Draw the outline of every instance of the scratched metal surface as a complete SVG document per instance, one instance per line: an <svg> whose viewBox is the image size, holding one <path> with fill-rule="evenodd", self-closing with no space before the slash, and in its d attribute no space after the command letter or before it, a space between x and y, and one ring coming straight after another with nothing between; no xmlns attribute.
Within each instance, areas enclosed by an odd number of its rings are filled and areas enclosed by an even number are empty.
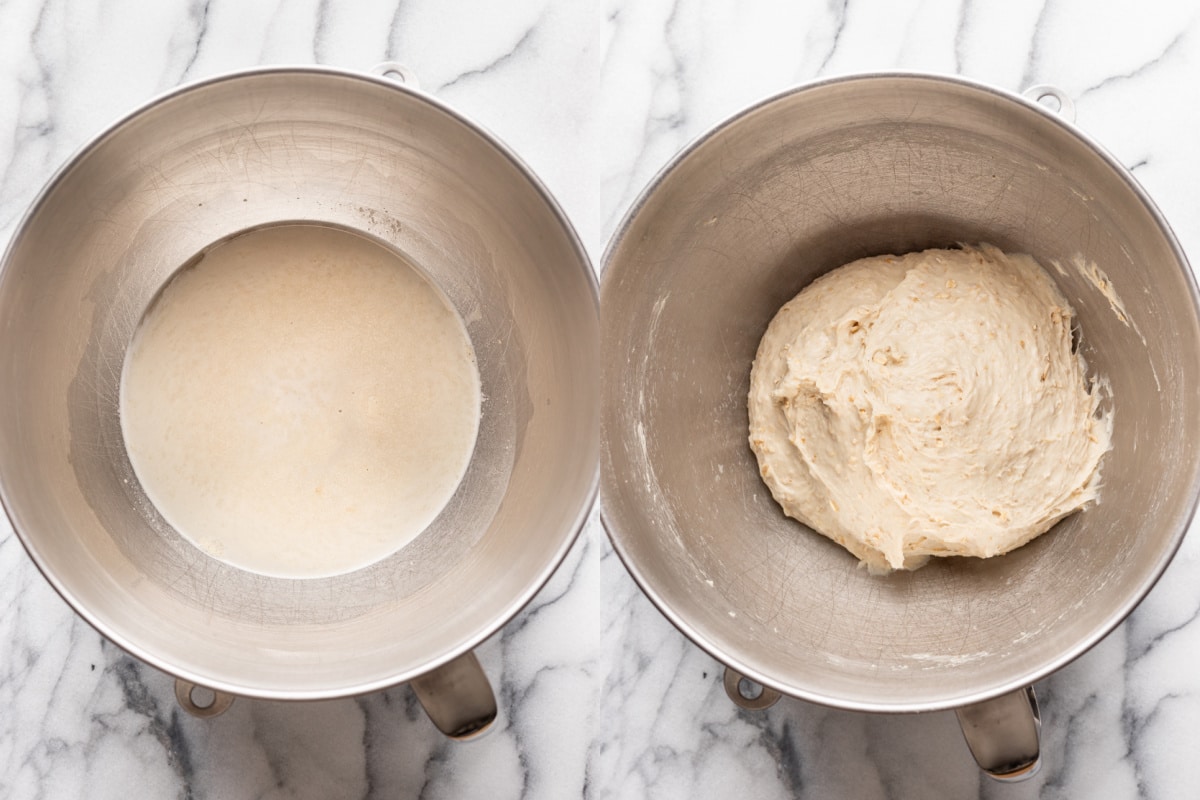
<svg viewBox="0 0 1200 800"><path fill-rule="evenodd" d="M293 699L353 694L407 680L472 647L509 619L549 576L583 524L595 491L598 323L594 278L587 258L552 201L505 150L435 102L375 78L324 71L275 71L211 82L158 102L99 138L51 187L13 239L0 291L7 345L0 354L5 414L0 421L4 501L37 563L64 596L103 633L143 659L189 680L234 693ZM484 403L476 450L459 490L438 519L410 545L368 568L332 578L292 581L250 574L210 558L173 531L142 494L124 451L119 422L118 387L125 349L145 308L174 271L226 237L256 226L298 220L339 225L393 247L428 274L454 304L467 325L480 369Z"/></svg>
<svg viewBox="0 0 1200 800"><path fill-rule="evenodd" d="M602 282L604 391L601 515L616 547L640 585L674 623L717 658L767 685L806 699L864 710L923 710L972 703L1028 684L1078 655L1119 622L1151 586L1178 546L1197 498L1200 456L1194 444L1200 428L1200 338L1195 287L1183 256L1124 173L1052 114L1018 98L954 81L892 76L862 81L833 81L762 103L697 142L655 180L624 223L605 258ZM1104 463L1102 501L1012 554L993 560L945 559L912 573L872 578L842 549L782 515L761 481L746 441L749 370L760 337L777 308L819 274L859 257L980 241L1036 256L1044 264L1095 263L1106 273L1138 328L1125 323L1085 269L1051 271L1078 313L1085 356L1095 373L1111 381L1116 413L1114 447Z"/></svg>

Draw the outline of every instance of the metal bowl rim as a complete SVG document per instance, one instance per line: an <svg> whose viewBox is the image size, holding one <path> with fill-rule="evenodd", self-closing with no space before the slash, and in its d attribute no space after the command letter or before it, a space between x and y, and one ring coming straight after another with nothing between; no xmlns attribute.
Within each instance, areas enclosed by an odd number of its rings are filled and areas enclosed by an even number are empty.
<svg viewBox="0 0 1200 800"><path fill-rule="evenodd" d="M26 534L9 492L0 461L0 503L17 537L40 573L63 600L96 631L134 657L176 677L220 692L269 700L321 700L365 694L403 683L437 668L475 648L515 617L531 600L557 570L586 525L598 496L599 466L596 462L574 518L544 567L529 584L474 635L432 657L421 667L368 681L343 686L304 690L250 688L177 667L119 631L112 629L91 612L47 566L34 541ZM0 297L5 293L12 255L29 225L52 194L66 180L71 171L97 147L147 112L189 93L224 83L272 76L311 75L361 81L396 90L430 106L480 137L483 142L509 161L538 194L568 238L591 289L593 307L599 319L599 288L595 270L576 230L554 196L530 167L494 133L431 96L385 76L319 65L274 65L225 72L178 86L160 93L123 115L79 146L52 174L18 221L0 259Z"/></svg>
<svg viewBox="0 0 1200 800"><path fill-rule="evenodd" d="M875 713L908 713L946 710L992 699L1032 684L1063 668L1096 645L1126 619L1157 583L1179 549L1200 504L1200 460L1195 466L1184 519L1156 560L1146 581L1120 603L1102 624L1055 657L1015 675L1001 683L956 696L917 702L900 700L871 702L840 697L776 678L751 666L740 654L725 652L687 620L642 572L623 540L630 537L604 508L608 479L602 470L599 503L601 523L616 553L642 592L679 632L722 664L749 679L785 695L834 708ZM1132 191L1152 217L1184 273L1195 317L1200 321L1200 293L1188 259L1163 214L1130 172L1105 148L1055 112L1022 95L961 76L916 71L896 70L856 73L812 80L776 93L735 112L689 141L656 173L622 217L602 256L600 279L601 307L610 272L609 267L634 221L663 183L694 153L735 124L764 109L803 94L836 85L899 79L916 82L957 86L988 95L1038 113L1096 154ZM608 460L608 442L601 434L602 465ZM608 391L602 379L602 392Z"/></svg>

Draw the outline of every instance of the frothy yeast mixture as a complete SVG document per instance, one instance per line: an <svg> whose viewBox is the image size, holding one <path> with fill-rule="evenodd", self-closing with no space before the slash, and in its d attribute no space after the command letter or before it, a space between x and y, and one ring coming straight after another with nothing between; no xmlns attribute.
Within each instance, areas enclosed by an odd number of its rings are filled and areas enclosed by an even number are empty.
<svg viewBox="0 0 1200 800"><path fill-rule="evenodd" d="M120 395L121 424L130 461L147 496L174 529L212 556L246 570L278 577L309 578L345 573L388 556L420 534L452 497L470 461L480 417L480 382L471 344L461 319L435 287L391 250L345 230L320 225L282 225L257 229L224 242L172 278L143 319L125 356Z"/></svg>
<svg viewBox="0 0 1200 800"><path fill-rule="evenodd" d="M1097 496L1101 456L1111 447L1112 414L1098 412L1099 384L1087 381L1084 359L1072 350L1072 309L1036 260L985 246L861 259L824 275L783 306L767 328L752 368L749 402L750 441L764 480L786 513L847 548L874 572L918 568L932 556L995 556L1021 546Z"/></svg>

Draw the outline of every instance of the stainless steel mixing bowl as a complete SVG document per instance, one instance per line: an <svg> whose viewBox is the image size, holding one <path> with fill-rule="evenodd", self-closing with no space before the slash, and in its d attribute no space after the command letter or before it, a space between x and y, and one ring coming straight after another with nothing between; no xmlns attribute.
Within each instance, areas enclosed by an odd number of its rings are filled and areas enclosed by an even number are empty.
<svg viewBox="0 0 1200 800"><path fill-rule="evenodd" d="M224 692L275 699L325 698L360 693L419 677L444 664L459 664L426 689L432 702L469 678L469 663L453 662L509 620L550 576L579 532L594 498L598 455L598 315L595 279L580 241L546 189L504 145L440 103L386 78L315 68L268 69L219 77L170 93L121 120L84 148L51 181L21 223L4 258L0 284L0 491L15 528L32 558L63 597L101 633L140 658L183 679ZM447 508L417 540L379 563L346 575L312 580L273 579L235 569L200 552L167 525L141 491L123 447L118 415L118 379L126 347L145 308L172 273L210 245L244 229L289 220L341 225L393 248L431 277L462 315L475 348L485 397L477 444L466 476Z"/></svg>
<svg viewBox="0 0 1200 800"><path fill-rule="evenodd" d="M781 693L837 707L878 712L945 709L1022 696L1025 687L1080 655L1115 627L1150 589L1177 549L1196 504L1200 480L1200 326L1196 286L1183 253L1158 211L1128 172L1080 131L1031 100L960 79L911 74L878 74L823 81L769 99L734 116L684 150L654 179L627 215L606 253L601 276L603 367L601 514L614 545L640 587L682 632L733 670ZM1111 382L1115 408L1114 447L1104 460L1102 501L1010 555L989 560L944 559L911 573L872 577L844 550L782 514L761 480L746 438L749 371L761 335L779 307L820 274L861 256L985 242L1038 257L1076 309L1087 363ZM1102 291L1103 280L1079 265L1099 267L1126 308L1127 325ZM960 714L970 738L971 714Z"/></svg>

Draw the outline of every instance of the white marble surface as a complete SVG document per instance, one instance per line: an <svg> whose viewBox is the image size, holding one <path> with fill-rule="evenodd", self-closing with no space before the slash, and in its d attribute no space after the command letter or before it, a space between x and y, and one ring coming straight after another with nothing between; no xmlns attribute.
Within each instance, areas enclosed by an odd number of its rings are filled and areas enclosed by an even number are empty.
<svg viewBox="0 0 1200 800"><path fill-rule="evenodd" d="M979 776L950 713L889 717L841 712L787 700L765 713L740 712L722 695L720 666L672 629L629 580L594 517L562 568L532 604L479 651L503 707L498 729L475 743L453 744L438 736L405 686L359 698L299 705L242 700L214 721L192 720L174 705L171 679L108 645L58 598L34 568L5 521L0 526L0 798L334 798L728 798L976 798L1194 797L1200 794L1200 620L1200 536L1190 536L1162 581L1130 619L1093 651L1039 686L1044 720L1044 768L1024 785L998 785ZM1051 81L1076 99L1079 124L1129 166L1163 209L1188 252L1199 253L1200 14L1190 0L1092 3L1087 0L826 0L511 0L505 3L435 0L107 0L8 0L0 3L0 241L5 241L44 180L85 140L124 112L183 82L258 64L315 62L362 70L392 58L415 69L424 88L495 132L522 155L559 198L597 264L619 217L653 173L685 142L750 102L817 76L894 67L960 73L1013 90Z"/></svg>

